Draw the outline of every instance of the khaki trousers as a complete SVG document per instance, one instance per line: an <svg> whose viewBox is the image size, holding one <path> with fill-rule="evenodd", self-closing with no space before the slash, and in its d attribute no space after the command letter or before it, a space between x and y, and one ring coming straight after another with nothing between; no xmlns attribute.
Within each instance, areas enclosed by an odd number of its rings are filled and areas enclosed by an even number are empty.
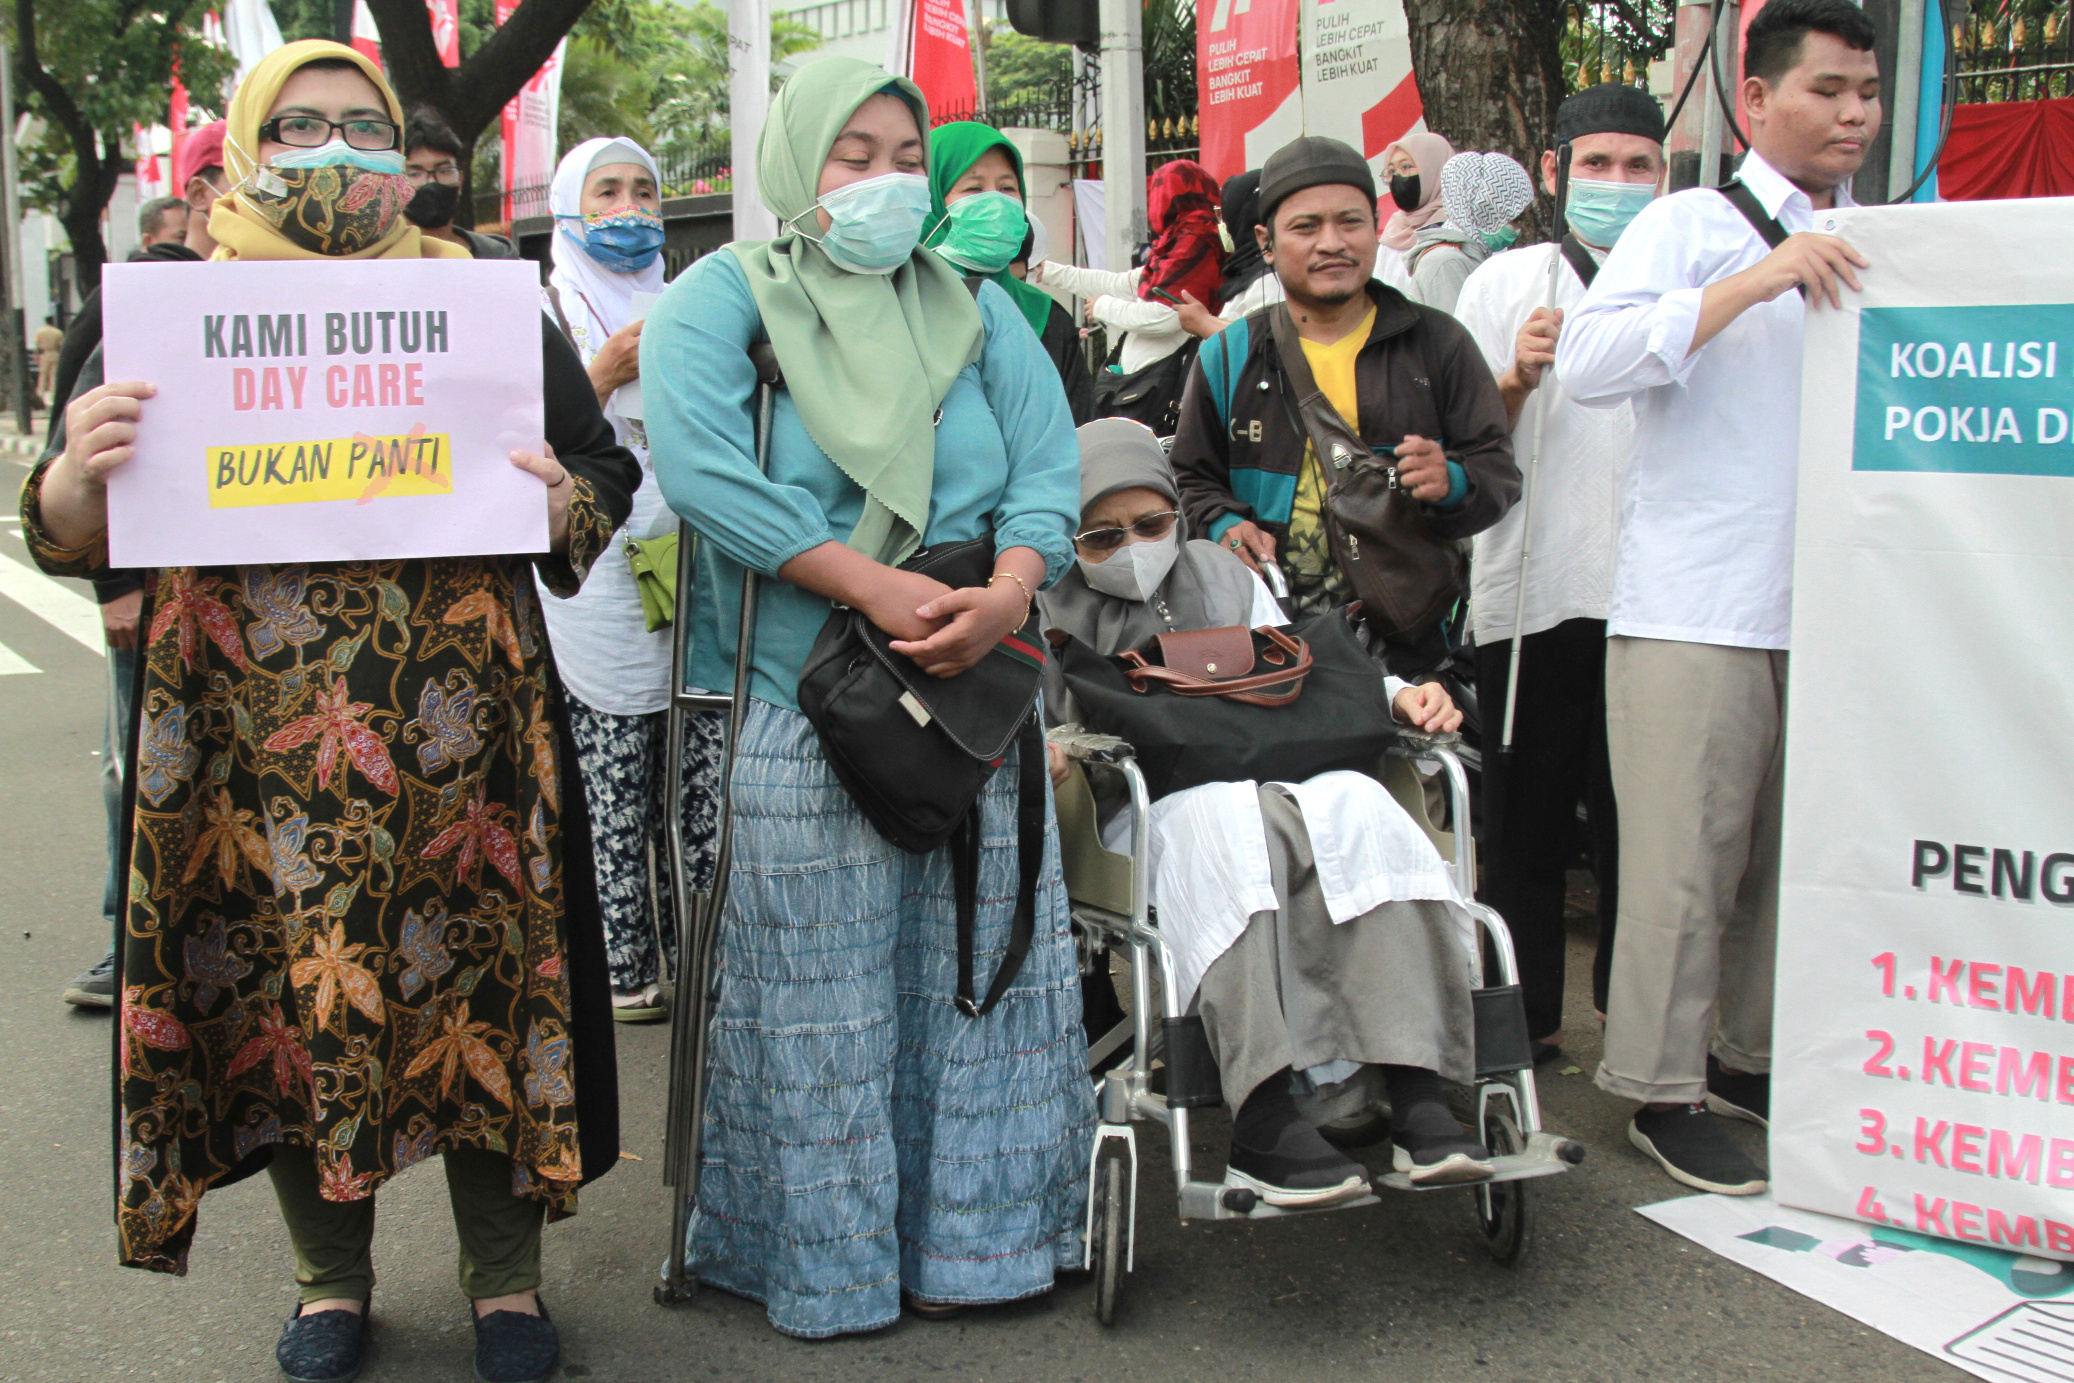
<svg viewBox="0 0 2074 1383"><path fill-rule="evenodd" d="M1608 640L1606 674L1608 745L1620 824L1618 917L1599 1088L1636 1101L1694 1103L1704 1098L1708 1052L1738 1071L1770 1071L1787 663L1786 652L1617 636Z"/></svg>

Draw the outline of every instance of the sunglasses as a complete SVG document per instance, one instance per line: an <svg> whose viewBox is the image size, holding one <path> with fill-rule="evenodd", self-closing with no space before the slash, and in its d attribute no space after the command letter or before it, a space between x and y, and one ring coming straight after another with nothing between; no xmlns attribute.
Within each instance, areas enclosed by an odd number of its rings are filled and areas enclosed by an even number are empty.
<svg viewBox="0 0 2074 1383"><path fill-rule="evenodd" d="M1135 533L1140 539L1157 540L1171 531L1179 516L1178 511L1166 511L1142 516L1126 527L1108 527L1092 529L1076 534L1074 540L1077 544L1092 551L1110 551L1121 545L1129 535Z"/></svg>

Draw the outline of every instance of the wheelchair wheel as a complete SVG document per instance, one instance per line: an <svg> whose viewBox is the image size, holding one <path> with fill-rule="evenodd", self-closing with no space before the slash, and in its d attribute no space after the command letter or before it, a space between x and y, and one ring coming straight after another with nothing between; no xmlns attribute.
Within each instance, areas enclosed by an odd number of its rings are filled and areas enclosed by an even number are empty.
<svg viewBox="0 0 2074 1383"><path fill-rule="evenodd" d="M1126 1249L1129 1232L1128 1214L1130 1193L1127 1158L1119 1153L1109 1153L1098 1159L1091 1193L1094 1199L1092 1256L1095 1281L1094 1310L1101 1325L1113 1325L1126 1269Z"/></svg>
<svg viewBox="0 0 2074 1383"><path fill-rule="evenodd" d="M1474 1211L1487 1251L1496 1262L1508 1265L1516 1263L1528 1247L1531 1224L1529 1181L1512 1181L1479 1185L1474 1191ZM1487 1112L1482 1133L1484 1143L1495 1157L1521 1153L1526 1144L1513 1117L1494 1102Z"/></svg>

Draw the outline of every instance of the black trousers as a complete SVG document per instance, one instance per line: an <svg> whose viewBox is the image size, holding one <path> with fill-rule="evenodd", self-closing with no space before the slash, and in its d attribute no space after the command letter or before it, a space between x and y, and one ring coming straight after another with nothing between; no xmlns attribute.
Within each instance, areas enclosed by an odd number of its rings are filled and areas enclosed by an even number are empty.
<svg viewBox="0 0 2074 1383"><path fill-rule="evenodd" d="M1504 917L1514 939L1530 1036L1540 1039L1562 1029L1566 955L1565 874L1579 843L1578 805L1585 806L1585 845L1597 880L1599 937L1593 970L1594 1004L1604 1013L1611 967L1617 899L1617 822L1607 747L1604 683L1606 622L1576 618L1523 639L1518 711L1509 763L1501 748L1511 641L1477 648L1477 688L1483 735L1484 842L1481 899Z"/></svg>

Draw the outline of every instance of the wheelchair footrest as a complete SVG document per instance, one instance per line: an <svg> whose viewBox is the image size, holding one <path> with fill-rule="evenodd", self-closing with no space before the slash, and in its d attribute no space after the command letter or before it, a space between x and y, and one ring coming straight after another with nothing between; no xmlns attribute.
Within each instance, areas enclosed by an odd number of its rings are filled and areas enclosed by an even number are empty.
<svg viewBox="0 0 2074 1383"><path fill-rule="evenodd" d="M1559 1135L1543 1131L1531 1135L1525 1152L1493 1158L1494 1176L1487 1181L1438 1186L1412 1184L1407 1173L1393 1171L1376 1178L1375 1183L1395 1190L1419 1192L1472 1189L1476 1186L1555 1175L1568 1171L1575 1162L1581 1160L1582 1148Z"/></svg>

